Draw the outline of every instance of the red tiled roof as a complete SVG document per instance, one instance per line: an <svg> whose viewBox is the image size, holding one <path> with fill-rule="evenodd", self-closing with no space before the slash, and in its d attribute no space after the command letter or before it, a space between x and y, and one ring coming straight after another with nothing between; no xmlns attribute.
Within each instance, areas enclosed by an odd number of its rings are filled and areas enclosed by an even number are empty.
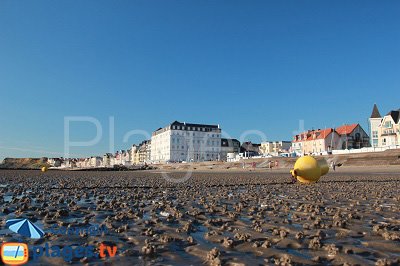
<svg viewBox="0 0 400 266"><path fill-rule="evenodd" d="M349 134L353 132L354 130L358 125L359 124L352 124L350 125L344 125L340 127L336 128L336 130L340 135Z"/></svg>
<svg viewBox="0 0 400 266"><path fill-rule="evenodd" d="M316 135L315 139L323 139L327 138L329 134L333 132L333 130L332 128L328 128L326 129L322 129L311 131L304 132L297 135L298 137L299 135L299 140L296 140L296 136L295 136L293 141L291 142L298 142L309 141L314 140L313 136L314 134ZM303 139L304 134L305 135L308 137L305 139Z"/></svg>
<svg viewBox="0 0 400 266"><path fill-rule="evenodd" d="M328 128L328 129L319 130L318 133L319 131L319 136L317 132L317 135L316 139L325 139L329 134L333 132L333 129L332 128Z"/></svg>

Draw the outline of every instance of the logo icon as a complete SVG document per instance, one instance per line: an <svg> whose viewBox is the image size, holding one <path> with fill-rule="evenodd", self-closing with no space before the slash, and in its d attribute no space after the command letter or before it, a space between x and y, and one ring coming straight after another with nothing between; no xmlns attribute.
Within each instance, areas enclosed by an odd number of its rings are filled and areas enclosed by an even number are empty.
<svg viewBox="0 0 400 266"><path fill-rule="evenodd" d="M1 254L2 260L4 264L13 265L20 265L24 264L28 261L29 255L28 247L27 244L21 243L4 243L1 248Z"/></svg>
<svg viewBox="0 0 400 266"><path fill-rule="evenodd" d="M22 218L17 218L19 219L11 219L6 221L6 225L10 230L23 236L38 239L44 236L44 231L40 228L31 222L30 220Z"/></svg>

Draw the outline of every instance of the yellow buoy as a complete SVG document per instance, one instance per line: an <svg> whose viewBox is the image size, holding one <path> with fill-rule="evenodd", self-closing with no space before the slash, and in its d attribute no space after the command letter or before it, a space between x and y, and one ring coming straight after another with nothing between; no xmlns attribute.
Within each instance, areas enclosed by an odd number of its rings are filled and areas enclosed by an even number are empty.
<svg viewBox="0 0 400 266"><path fill-rule="evenodd" d="M45 166L43 166L41 169L42 172L45 172L49 169Z"/></svg>
<svg viewBox="0 0 400 266"><path fill-rule="evenodd" d="M311 156L303 156L298 159L295 164L293 169L290 172L292 176L302 183L308 183L317 182L320 178L322 176L328 173L329 169L328 165L325 159L321 159L317 161L316 159Z"/></svg>

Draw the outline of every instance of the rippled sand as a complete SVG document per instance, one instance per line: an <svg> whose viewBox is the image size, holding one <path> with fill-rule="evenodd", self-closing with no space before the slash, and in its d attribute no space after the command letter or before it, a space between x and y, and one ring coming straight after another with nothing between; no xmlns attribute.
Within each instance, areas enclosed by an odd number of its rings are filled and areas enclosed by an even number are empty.
<svg viewBox="0 0 400 266"><path fill-rule="evenodd" d="M108 232L101 236L72 236L47 234L43 240L26 240L29 245L42 245L47 242L53 245L85 244L98 246L101 242L118 246L118 255L111 259L85 259L72 261L73 264L87 263L91 265L102 265L106 261L111 265L131 265L135 264L178 265L271 265L398 265L400 253L400 174L396 169L356 169L341 169L322 178L320 182L312 185L290 184L290 178L286 171L254 171L196 172L184 183L167 182L159 172L144 171L130 172L84 172L50 171L43 173L35 171L0 170L1 242L16 240L16 235L5 229L5 220L20 216L28 218L40 225L46 231L55 224L65 226L84 227L93 224L107 225ZM43 258L35 264L66 264L62 258ZM170 178L184 178L184 172L169 173Z"/></svg>

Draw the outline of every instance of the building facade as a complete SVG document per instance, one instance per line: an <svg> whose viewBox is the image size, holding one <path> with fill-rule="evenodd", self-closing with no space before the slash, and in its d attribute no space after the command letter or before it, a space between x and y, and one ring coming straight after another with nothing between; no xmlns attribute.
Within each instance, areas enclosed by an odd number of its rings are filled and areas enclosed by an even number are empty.
<svg viewBox="0 0 400 266"><path fill-rule="evenodd" d="M221 138L221 148L220 159L223 161L227 161L227 157L228 153L232 153L237 154L240 152L240 142L236 139L231 139Z"/></svg>
<svg viewBox="0 0 400 266"><path fill-rule="evenodd" d="M393 110L388 113L383 117L379 126L378 127L378 146L380 147L395 148L395 147L400 145L400 126L399 122L400 118L400 109L396 110Z"/></svg>
<svg viewBox="0 0 400 266"><path fill-rule="evenodd" d="M132 165L136 165L139 164L139 146L134 144L133 144L130 150L129 151L131 155L130 156L131 163Z"/></svg>
<svg viewBox="0 0 400 266"><path fill-rule="evenodd" d="M379 129L378 128L381 122L382 118L380 113L376 104L374 104L373 109L371 115L369 119L370 135L370 143L372 147L377 147L379 146L378 141L379 143L378 131Z"/></svg>
<svg viewBox="0 0 400 266"><path fill-rule="evenodd" d="M151 144L151 152L150 157L152 162L163 162L201 161L220 160L221 145L221 128L217 125L195 124L175 121L163 128L160 128L152 133Z"/></svg>
<svg viewBox="0 0 400 266"><path fill-rule="evenodd" d="M67 158L65 159L64 159L61 165L62 168L72 168L77 167L77 163L78 159L71 158Z"/></svg>
<svg viewBox="0 0 400 266"><path fill-rule="evenodd" d="M100 167L102 164L102 157L96 156L92 156L90 159L90 167Z"/></svg>
<svg viewBox="0 0 400 266"><path fill-rule="evenodd" d="M332 152L332 150L358 149L370 146L369 141L369 137L359 124L351 124L349 125L344 125L335 129L331 128L323 129L311 130L295 135L292 142L291 151L296 153L298 155L321 155Z"/></svg>
<svg viewBox="0 0 400 266"><path fill-rule="evenodd" d="M103 155L103 159L102 164L103 167L113 167L114 165L114 155L111 153L107 153Z"/></svg>
<svg viewBox="0 0 400 266"><path fill-rule="evenodd" d="M265 141L267 142L262 142L260 148L260 153L264 155L272 155L277 156L281 153L288 153L291 147L291 142L289 141Z"/></svg>
<svg viewBox="0 0 400 266"><path fill-rule="evenodd" d="M337 146L340 141L340 135L332 128L326 128L328 129L309 130L305 132L295 135L292 141L292 146L291 151L296 153L297 155L301 155L320 154L328 152L328 153L332 151L333 147Z"/></svg>
<svg viewBox="0 0 400 266"><path fill-rule="evenodd" d="M400 109L396 110L392 110L388 112L385 116L381 116L377 107L375 103L369 121L370 128L371 134L371 144L373 147L386 148L395 148L400 145L400 126L399 122L400 118Z"/></svg>
<svg viewBox="0 0 400 266"><path fill-rule="evenodd" d="M139 144L138 153L138 158L139 164L151 163L151 140L146 140Z"/></svg>
<svg viewBox="0 0 400 266"><path fill-rule="evenodd" d="M248 142L243 142L240 149L240 153L242 153L244 157L248 157L257 156L260 154L260 150L261 144L255 143L250 142L252 141L246 141Z"/></svg>
<svg viewBox="0 0 400 266"><path fill-rule="evenodd" d="M62 157L60 158L48 158L47 160L47 164L48 164L53 167L61 167L61 166L63 162L63 158Z"/></svg>
<svg viewBox="0 0 400 266"><path fill-rule="evenodd" d="M342 147L334 147L337 149L359 149L367 147L370 147L370 139L368 135L359 124L352 124L348 125L344 125L335 129L341 137L341 142L339 143Z"/></svg>

